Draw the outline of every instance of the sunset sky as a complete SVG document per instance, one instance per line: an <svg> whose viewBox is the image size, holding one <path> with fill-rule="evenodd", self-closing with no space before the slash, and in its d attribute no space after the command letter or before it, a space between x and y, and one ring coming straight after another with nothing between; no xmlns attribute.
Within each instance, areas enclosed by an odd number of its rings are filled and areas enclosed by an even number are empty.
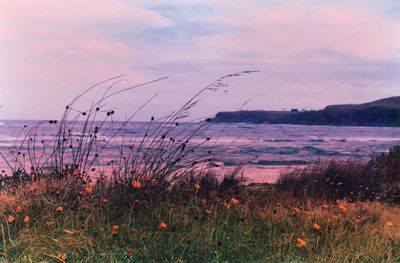
<svg viewBox="0 0 400 263"><path fill-rule="evenodd" d="M281 0L211 1L181 0L164 1L92 0L42 0L30 1L0 0L0 106L0 119L20 118L25 119L38 119L59 118L65 105L77 94L94 83L117 75L126 74L128 79L120 83L116 89L167 76L164 81L134 90L114 98L111 102L122 118L132 112L146 100L159 91L158 97L139 115L139 119L154 115L160 116L170 113L198 90L222 75L247 70L261 71L227 81L229 86L205 95L200 105L193 113L193 117L212 115L217 111L238 109L244 101L254 97L243 109L287 109L294 108L319 109L328 104L359 103L400 94L400 0L353 0L289 1ZM103 92L105 88L101 88L85 97L84 102L89 104Z"/></svg>

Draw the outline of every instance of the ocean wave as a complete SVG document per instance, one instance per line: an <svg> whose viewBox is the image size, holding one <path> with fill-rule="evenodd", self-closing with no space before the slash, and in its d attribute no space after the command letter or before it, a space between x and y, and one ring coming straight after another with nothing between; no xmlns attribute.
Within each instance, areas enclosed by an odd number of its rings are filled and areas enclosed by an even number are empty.
<svg viewBox="0 0 400 263"><path fill-rule="evenodd" d="M297 148L291 147L244 147L239 151L242 153L262 154L284 155L290 155L297 154L301 151Z"/></svg>
<svg viewBox="0 0 400 263"><path fill-rule="evenodd" d="M281 166L298 165L305 165L308 163L304 160L259 160L255 162L251 162L252 164L261 165L272 165Z"/></svg>

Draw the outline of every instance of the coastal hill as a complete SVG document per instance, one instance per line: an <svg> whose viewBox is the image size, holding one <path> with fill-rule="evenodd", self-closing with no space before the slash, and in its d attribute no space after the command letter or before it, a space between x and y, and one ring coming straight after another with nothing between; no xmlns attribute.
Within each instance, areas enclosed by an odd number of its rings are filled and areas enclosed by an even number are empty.
<svg viewBox="0 0 400 263"><path fill-rule="evenodd" d="M281 124L316 125L360 126L379 126L400 127L400 96L397 96L361 104L330 105L321 110L300 111L296 109L289 111L260 111L262 110L253 111L218 112L215 117L210 120L214 122L237 123L258 123Z"/></svg>

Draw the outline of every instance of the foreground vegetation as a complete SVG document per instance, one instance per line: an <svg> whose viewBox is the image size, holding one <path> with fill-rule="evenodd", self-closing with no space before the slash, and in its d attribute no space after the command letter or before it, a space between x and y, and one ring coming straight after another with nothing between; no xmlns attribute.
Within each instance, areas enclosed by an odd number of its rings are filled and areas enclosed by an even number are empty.
<svg viewBox="0 0 400 263"><path fill-rule="evenodd" d="M400 208L391 205L374 202L349 202L345 200L330 202L319 199L296 199L288 192L278 191L275 186L265 185L242 186L235 174L219 182L212 174L183 180L166 192L160 193L149 178L139 181L111 183L104 181L88 184L83 184L80 178L72 173L70 177L57 180L39 180L27 186L2 194L0 203L1 225L1 261L6 262L400 262Z"/></svg>

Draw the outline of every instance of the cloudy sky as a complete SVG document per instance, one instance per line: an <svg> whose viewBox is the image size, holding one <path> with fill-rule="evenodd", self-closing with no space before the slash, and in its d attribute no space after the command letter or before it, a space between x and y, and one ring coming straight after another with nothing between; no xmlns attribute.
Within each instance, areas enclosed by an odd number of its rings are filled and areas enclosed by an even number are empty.
<svg viewBox="0 0 400 263"><path fill-rule="evenodd" d="M18 118L27 119L46 119L60 116L65 105L84 89L99 81L122 74L127 74L115 88L116 90L168 75L166 80L130 91L110 101L123 118L156 93L160 94L142 112L138 118L146 118L150 115L160 116L169 113L200 89L220 76L245 70L259 70L260 72L228 80L229 86L204 95L201 103L193 113L193 117L211 115L220 110L236 110L248 99L253 98L243 109L285 109L294 108L319 109L328 104L357 103L400 94L400 0L322 0L318 1L254 0L239 1L231 0L168 0L164 1L142 0L0 0L0 106L0 119ZM100 87L83 98L83 103L91 104L107 87Z"/></svg>

